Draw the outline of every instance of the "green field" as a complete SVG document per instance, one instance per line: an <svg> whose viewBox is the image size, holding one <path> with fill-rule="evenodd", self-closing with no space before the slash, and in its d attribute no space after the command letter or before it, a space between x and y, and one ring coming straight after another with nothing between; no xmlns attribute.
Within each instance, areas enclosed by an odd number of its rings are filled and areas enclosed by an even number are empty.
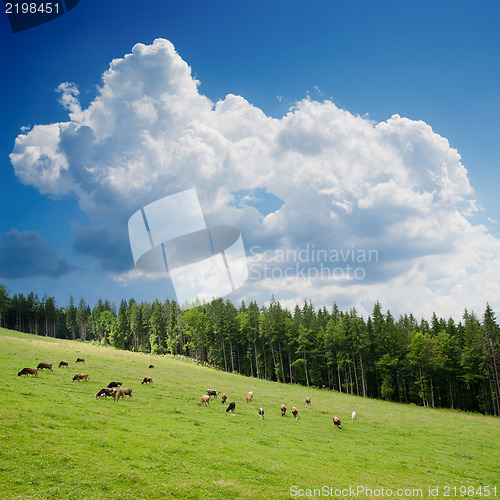
<svg viewBox="0 0 500 500"><path fill-rule="evenodd" d="M441 498L463 496L500 497L500 422L498 418L449 410L430 409L355 397L329 391L286 385L230 374L169 357L145 355L85 343L39 337L0 329L0 372L2 383L0 410L0 499L81 499L249 498L320 498L345 498L349 487L361 498L389 498L388 489L401 498L429 497L429 487ZM114 379L133 389L132 400L94 400L95 393ZM214 388L236 401L236 415L228 414L218 398L204 408L195 404L208 388ZM38 377L16 376L23 367L34 367L40 362L54 363L54 372L42 371ZM90 373L89 382L72 382L73 375L83 372ZM333 427L332 416L340 416L344 425L342 430ZM243 402L248 391L254 391L254 401L248 405ZM299 408L300 418L296 421L289 412L292 406ZM144 376L153 376L154 385L140 385ZM282 418L279 407L284 402L289 410ZM265 420L259 420L258 407L265 408ZM69 361L69 368L57 367L60 360ZM305 408L305 397L312 397L312 406ZM354 409L359 416L353 423L349 417ZM75 364L77 357L85 357L85 365Z"/></svg>

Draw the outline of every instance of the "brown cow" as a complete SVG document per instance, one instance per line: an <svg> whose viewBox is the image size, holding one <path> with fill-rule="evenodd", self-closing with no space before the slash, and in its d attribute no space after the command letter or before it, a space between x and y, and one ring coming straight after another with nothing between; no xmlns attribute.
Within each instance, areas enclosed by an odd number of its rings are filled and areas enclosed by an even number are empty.
<svg viewBox="0 0 500 500"><path fill-rule="evenodd" d="M204 406L209 406L210 398L210 396L208 395L202 395L199 402L196 404L199 406L206 405Z"/></svg>
<svg viewBox="0 0 500 500"><path fill-rule="evenodd" d="M38 376L38 371L36 368L32 368L24 367L19 373L18 371L18 376L25 375L25 376L32 375Z"/></svg>
<svg viewBox="0 0 500 500"><path fill-rule="evenodd" d="M340 429L342 429L341 420L337 417L333 417L333 421L334 425L338 427Z"/></svg>
<svg viewBox="0 0 500 500"><path fill-rule="evenodd" d="M252 400L251 396L247 395L245 402L246 403L252 402Z"/></svg>
<svg viewBox="0 0 500 500"><path fill-rule="evenodd" d="M292 407L292 410L291 411L295 418L297 419L299 418L298 411L296 407Z"/></svg>
<svg viewBox="0 0 500 500"><path fill-rule="evenodd" d="M96 394L94 399L96 400L99 398L105 397L107 399L108 396L113 397L116 403L116 399L117 391L115 388L111 388L107 387L102 389Z"/></svg>
<svg viewBox="0 0 500 500"><path fill-rule="evenodd" d="M227 406L226 412L229 412L230 411L234 413L235 409L235 402L233 401L231 401L228 407Z"/></svg>
<svg viewBox="0 0 500 500"><path fill-rule="evenodd" d="M69 363L65 361L61 361L59 364L59 368L60 367L64 366L69 367Z"/></svg>
<svg viewBox="0 0 500 500"><path fill-rule="evenodd" d="M263 420L264 416L264 410L263 408L259 408L258 411L260 418L260 420Z"/></svg>
<svg viewBox="0 0 500 500"><path fill-rule="evenodd" d="M218 394L219 393L215 390L209 389L207 389L207 395L209 395L211 397L217 398Z"/></svg>
<svg viewBox="0 0 500 500"><path fill-rule="evenodd" d="M311 403L311 398L307 397L309 398L306 398L305 403L306 406L309 406Z"/></svg>
<svg viewBox="0 0 500 500"><path fill-rule="evenodd" d="M43 364L42 362L38 364L37 369L39 370L46 369L50 369L48 370L53 371L52 368L52 364L44 363Z"/></svg>
<svg viewBox="0 0 500 500"><path fill-rule="evenodd" d="M153 383L152 378L153 377L149 377L145 376L141 384L149 383Z"/></svg>
<svg viewBox="0 0 500 500"><path fill-rule="evenodd" d="M117 398L118 399L121 397L125 398L123 397L128 394L129 398L132 398L132 389L130 388L121 388L118 393Z"/></svg>
<svg viewBox="0 0 500 500"><path fill-rule="evenodd" d="M287 409L285 405L283 403L280 408L281 412L282 417L283 416L286 414L286 409Z"/></svg>
<svg viewBox="0 0 500 500"><path fill-rule="evenodd" d="M77 380L79 381L83 379L87 382L89 375L85 373L83 374L77 374L73 377L73 381Z"/></svg>
<svg viewBox="0 0 500 500"><path fill-rule="evenodd" d="M251 391L248 392L248 397L250 397L250 401L254 400L253 399L253 392Z"/></svg>
<svg viewBox="0 0 500 500"><path fill-rule="evenodd" d="M224 404L225 403L227 399L227 396L224 392L221 397L222 404Z"/></svg>
<svg viewBox="0 0 500 500"><path fill-rule="evenodd" d="M84 363L85 361L85 359L83 358L77 358L76 363Z"/></svg>
<svg viewBox="0 0 500 500"><path fill-rule="evenodd" d="M107 388L114 388L123 386L121 381L113 381L108 384Z"/></svg>

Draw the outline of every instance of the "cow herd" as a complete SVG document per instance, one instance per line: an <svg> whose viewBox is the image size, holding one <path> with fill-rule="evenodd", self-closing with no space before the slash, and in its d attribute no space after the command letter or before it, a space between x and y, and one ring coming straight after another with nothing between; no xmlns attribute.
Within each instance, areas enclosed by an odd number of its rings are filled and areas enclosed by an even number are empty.
<svg viewBox="0 0 500 500"><path fill-rule="evenodd" d="M132 399L132 388L122 388L122 381L112 381L105 387L99 390L93 399L96 399L112 397L116 401L127 396ZM38 376L38 371L45 369L53 371L52 364L46 363L39 363L36 368L25 367L18 372L18 376L25 375L29 375ZM209 406L211 398L217 398L219 393L213 389L207 389L206 394L202 395L197 404L199 406ZM89 374L85 373L79 373L74 376L72 380L80 382L82 380L89 381ZM235 414L236 403L233 399L229 404L225 411ZM249 391L245 399L245 403L253 403L253 391ZM153 384L152 377L146 375L140 384ZM342 429L341 421L336 415L333 419L333 424L340 429ZM299 419L299 413L297 407L293 406L291 412L295 419ZM285 404L281 404L280 409L282 417L286 415L287 408ZM260 420L264 420L264 409L259 406L258 413ZM68 361L61 361L58 366L61 367L69 367ZM227 396L224 392L221 396L222 405L226 403ZM311 406L311 398L307 397L305 401L305 407ZM76 363L85 363L85 358L77 358ZM353 421L356 419L357 413L353 411L351 417ZM149 365L149 368L154 368L154 365Z"/></svg>
<svg viewBox="0 0 500 500"><path fill-rule="evenodd" d="M24 375L26 376L31 375L38 376L38 371L40 370L47 369L53 372L52 364L40 362L36 368L24 367L19 373L18 371L18 376ZM78 380L83 379L87 380L89 374L77 374L72 380ZM61 361L57 367L69 367L69 363L66 361ZM76 363L85 362L84 358L77 358Z"/></svg>
<svg viewBox="0 0 500 500"><path fill-rule="evenodd" d="M108 386L98 391L94 398L95 399L111 397L116 401L127 396L132 399L132 388L122 388L122 381L113 381L108 384ZM38 377L38 371L40 370L47 369L53 372L52 364L46 363L39 363L36 368L25 367L22 370L18 372L18 376L25 375L25 376L32 375ZM83 380L87 382L90 378L88 373L79 373L74 375L72 381L77 381L79 382ZM153 382L152 377L146 376L140 384L152 384ZM58 366L61 367L69 367L69 363L66 361L61 361ZM76 363L85 363L85 359L80 357L76 359ZM154 368L154 366L150 364L149 368Z"/></svg>
<svg viewBox="0 0 500 500"><path fill-rule="evenodd" d="M207 394L202 395L197 405L200 406L209 406L210 400L212 397L217 399L218 393L215 389L207 389ZM235 401L231 401L225 412L230 412L235 413L236 403ZM245 403L251 403L253 400L253 391L249 391L245 399ZM334 426L336 426L340 429L342 429L341 421L336 415L333 419ZM299 413L297 407L293 406L291 412L295 419L299 419ZM264 409L260 406L258 409L258 413L260 420L264 420ZM287 408L285 404L281 404L280 409L282 417L286 415ZM227 396L224 392L221 397L222 404L226 403ZM307 407L311 405L311 399L309 396L305 401L305 406ZM354 410L350 418L354 421L356 417L356 413Z"/></svg>

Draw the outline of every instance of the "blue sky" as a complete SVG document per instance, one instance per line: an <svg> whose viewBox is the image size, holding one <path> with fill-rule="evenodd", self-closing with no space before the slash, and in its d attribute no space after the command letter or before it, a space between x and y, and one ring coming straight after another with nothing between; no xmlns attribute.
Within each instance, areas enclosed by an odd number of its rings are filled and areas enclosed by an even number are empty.
<svg viewBox="0 0 500 500"><path fill-rule="evenodd" d="M272 294L290 305L310 297L316 305L354 306L366 313L377 300L396 313L459 315L465 307L482 312L486 301L500 307L497 253L500 215L497 192L500 178L496 148L499 135L498 115L500 110L498 3L450 1L409 3L361 1L149 2L81 0L73 10L55 20L25 31L11 33L6 14L0 16L2 110L0 145L0 279L12 292L54 296L59 305L67 305L69 294L93 304L100 298L149 300L173 295L171 284L130 275L134 266L126 240L126 218L138 208L132 201L146 203L185 187L196 187L208 222L234 225L240 229L253 267L248 282L230 299L267 301ZM171 140L153 125L135 129L126 121L115 126L112 133L125 137L144 132L156 140L163 155L177 151L187 163L191 150L205 167L204 174L193 169L191 186L185 167L183 177L169 162L153 189L127 187L126 196L123 188L99 187L97 178L109 180L106 161L122 152L117 136L89 159L100 175L79 183L75 168L86 153L75 142L52 147L47 158L63 147L73 177L45 183L38 181L27 150L45 139L35 137L34 128L54 124L89 125L98 144L99 117L88 111L103 87L103 75L113 59L122 59L138 43L151 48L155 39L166 39L175 47L176 57L162 44L154 68L178 59L186 63L199 84L190 97L220 104L220 112L199 119L195 128L180 122L165 121L179 137L191 137L191 146ZM283 263L283 252L313 248L325 250L378 250L378 262L362 263L364 279L341 281L284 276L285 268L315 268L314 262L300 262L292 251ZM121 66L123 78L108 85L117 94L117 86L142 71L138 80L152 85L151 95L161 96L161 82L143 63L149 56L145 50ZM74 84L82 114L60 101L76 94L56 89L64 82ZM146 95L104 103L110 113L143 100ZM10 157L19 134L27 136L16 170ZM179 112L191 117L210 109L182 103ZM120 181L128 185L138 176L130 168ZM159 166L146 162L142 175L151 176ZM277 271L265 279L260 265L266 263ZM160 113L159 99L142 113ZM185 73L177 75L179 88L190 83ZM143 157L139 144L127 154ZM248 150L241 140L242 134L252 146ZM201 181L209 168L211 182Z"/></svg>

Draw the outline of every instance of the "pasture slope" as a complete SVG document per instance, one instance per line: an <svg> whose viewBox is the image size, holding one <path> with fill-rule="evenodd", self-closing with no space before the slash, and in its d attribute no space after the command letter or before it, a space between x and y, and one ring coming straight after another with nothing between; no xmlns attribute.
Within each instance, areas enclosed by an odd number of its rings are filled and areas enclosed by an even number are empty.
<svg viewBox="0 0 500 500"><path fill-rule="evenodd" d="M329 391L275 383L221 372L181 360L121 351L86 343L46 338L0 329L0 497L4 500L92 500L96 499L147 500L176 498L205 499L272 499L309 498L348 498L349 488L360 498L390 498L388 488L394 498L441 498L460 497L465 486L469 497L493 498L500 497L500 419L448 410L436 410L354 397ZM133 389L133 400L94 400L95 393L114 379ZM236 414L226 413L219 397L207 407L199 407L196 403L209 387L225 393L236 402ZM53 373L45 370L36 377L16 376L23 367L34 367L40 362L53 363ZM73 375L84 371L90 374L89 382L72 382ZM344 426L342 430L333 427L332 416L339 416ZM248 405L243 402L248 391L254 391L254 401ZM292 405L299 409L300 418L296 421L291 414ZM140 385L144 376L152 376L154 384ZM287 404L287 415L281 418L280 404ZM265 418L259 421L258 406L265 409ZM69 368L56 366L62 359L69 362ZM305 397L312 397L312 406L305 408ZM85 357L85 364L75 364L76 357ZM354 409L359 417L352 423L350 416Z"/></svg>

